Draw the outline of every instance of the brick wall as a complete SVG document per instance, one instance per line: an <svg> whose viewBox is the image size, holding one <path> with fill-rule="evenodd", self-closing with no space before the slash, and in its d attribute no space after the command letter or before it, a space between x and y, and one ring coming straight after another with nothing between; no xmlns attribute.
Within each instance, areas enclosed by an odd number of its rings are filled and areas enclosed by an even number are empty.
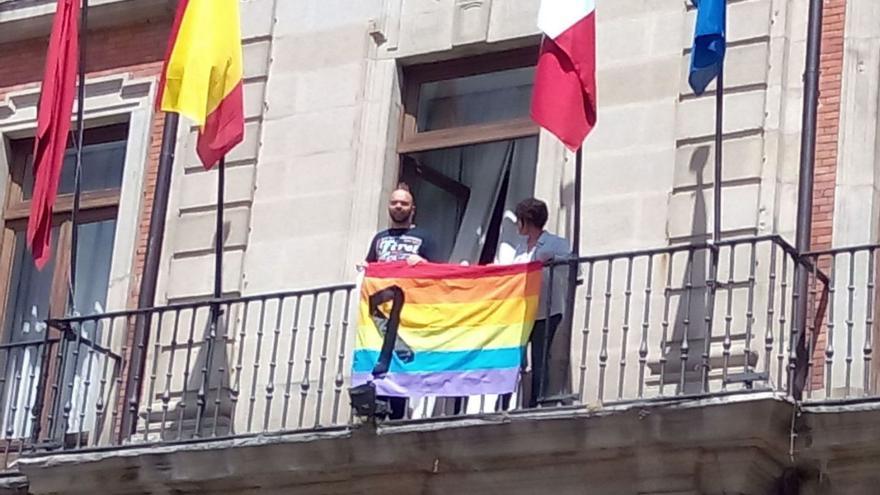
<svg viewBox="0 0 880 495"><path fill-rule="evenodd" d="M815 179L813 195L813 210L811 244L813 251L832 248L832 236L838 152L841 89L844 54L844 37L846 6L846 0L824 0L822 48L820 64L820 91L817 130L817 144L815 166ZM821 388L824 381L824 355L826 340L826 332L819 332L813 357L812 384L814 388ZM826 257L820 260L820 269L828 273L830 268L830 259Z"/></svg>
<svg viewBox="0 0 880 495"><path fill-rule="evenodd" d="M88 38L87 45L87 72L90 77L110 74L127 73L140 77L158 74L166 45L169 26L156 23L145 24L92 32ZM48 42L47 38L3 44L0 48L0 99L8 92L24 88L38 86L42 76Z"/></svg>

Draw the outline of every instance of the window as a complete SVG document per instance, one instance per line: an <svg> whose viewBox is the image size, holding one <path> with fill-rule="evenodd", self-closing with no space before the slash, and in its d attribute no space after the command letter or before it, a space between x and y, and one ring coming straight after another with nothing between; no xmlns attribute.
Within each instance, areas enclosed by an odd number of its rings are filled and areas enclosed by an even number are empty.
<svg viewBox="0 0 880 495"><path fill-rule="evenodd" d="M436 240L441 256L450 262L488 263L492 261L500 244L517 242L517 234L512 212L516 202L533 195L539 129L528 117L537 47L405 68L405 108L402 135L398 150L401 155L401 180L409 184L416 199L416 223L428 230Z"/></svg>
<svg viewBox="0 0 880 495"><path fill-rule="evenodd" d="M27 338L26 333L45 318L61 316L66 312L68 284L75 152L71 147L66 152L53 219L53 258L41 272L35 268L25 244L25 235L33 187L33 139L11 141L11 183L4 215L5 227L0 272L5 275L5 292L0 299L5 322L4 341L11 342ZM118 206L123 175L128 128L127 123L87 129L83 152L82 192L78 231L79 243L77 266L77 292L74 306L79 314L88 314L104 311Z"/></svg>
<svg viewBox="0 0 880 495"><path fill-rule="evenodd" d="M4 324L0 334L4 348L0 361L5 376L12 376L19 372L20 380L7 382L0 391L4 432L13 432L18 436L28 434L27 413L34 400L34 390L41 370L34 343L44 339L47 331L44 321L48 318L63 316L68 310L68 281L70 268L75 151L71 148L66 151L53 218L52 257L42 271L36 268L26 244L26 231L33 189L33 138L9 141L11 179L3 215L4 225L0 250L0 312ZM81 206L78 220L77 285L74 306L77 314L91 314L103 312L106 305L128 134L128 123L123 123L87 129L84 135ZM79 377L82 370L70 370Z"/></svg>

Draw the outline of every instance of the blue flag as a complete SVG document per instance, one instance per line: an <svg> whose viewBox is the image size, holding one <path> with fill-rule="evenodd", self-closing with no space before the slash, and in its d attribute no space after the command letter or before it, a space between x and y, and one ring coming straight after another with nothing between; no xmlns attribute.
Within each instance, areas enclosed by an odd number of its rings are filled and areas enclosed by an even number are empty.
<svg viewBox="0 0 880 495"><path fill-rule="evenodd" d="M723 65L726 48L726 0L692 0L698 8L691 60L689 79L689 84L697 95L702 94L706 88L719 74Z"/></svg>

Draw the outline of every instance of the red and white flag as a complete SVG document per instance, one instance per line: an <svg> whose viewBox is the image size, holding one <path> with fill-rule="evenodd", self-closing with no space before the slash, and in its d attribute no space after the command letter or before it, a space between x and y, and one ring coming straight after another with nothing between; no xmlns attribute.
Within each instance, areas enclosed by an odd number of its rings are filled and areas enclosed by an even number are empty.
<svg viewBox="0 0 880 495"><path fill-rule="evenodd" d="M539 13L538 26L545 35L537 64L531 111L532 118L541 126L555 135L571 150L578 150L596 122L596 88L595 75L596 69L595 0L542 0Z"/></svg>

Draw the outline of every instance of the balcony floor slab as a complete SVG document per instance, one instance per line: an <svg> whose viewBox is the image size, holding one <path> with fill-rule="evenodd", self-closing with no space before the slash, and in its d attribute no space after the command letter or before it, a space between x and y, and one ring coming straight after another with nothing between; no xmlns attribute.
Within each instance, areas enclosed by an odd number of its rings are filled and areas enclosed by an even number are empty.
<svg viewBox="0 0 880 495"><path fill-rule="evenodd" d="M104 492L123 494L146 493L327 493L449 493L466 489L466 493L539 493L551 486L554 493L583 493L584 487L595 487L594 493L613 494L651 493L764 494L775 482L787 464L792 404L775 394L765 393L626 404L595 410L575 407L381 425L375 428L368 425L323 430L152 446L146 445L72 453L50 454L20 459L19 468L29 478L31 494Z"/></svg>

